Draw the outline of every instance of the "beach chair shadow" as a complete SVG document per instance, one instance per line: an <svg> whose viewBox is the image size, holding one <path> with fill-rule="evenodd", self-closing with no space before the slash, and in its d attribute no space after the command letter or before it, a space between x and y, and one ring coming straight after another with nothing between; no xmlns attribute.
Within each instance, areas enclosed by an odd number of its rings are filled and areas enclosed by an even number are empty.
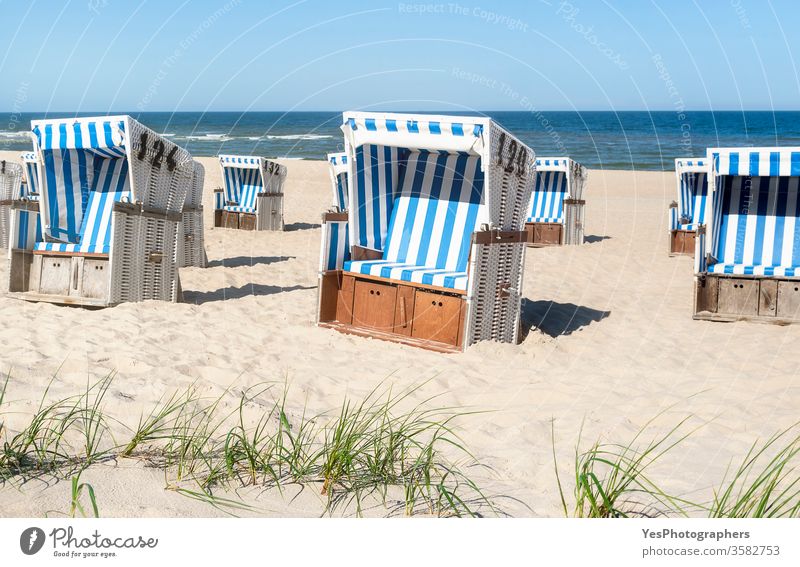
<svg viewBox="0 0 800 567"><path fill-rule="evenodd" d="M526 338L531 329L538 329L549 336L554 338L563 335L568 335L592 323L601 321L610 315L610 311L603 311L570 303L559 303L545 300L533 301L523 299L521 309L522 341Z"/></svg>
<svg viewBox="0 0 800 567"><path fill-rule="evenodd" d="M584 240L585 243L588 244L600 242L610 239L612 238L610 236L600 235L587 235Z"/></svg>
<svg viewBox="0 0 800 567"><path fill-rule="evenodd" d="M259 284L247 284L240 286L230 286L207 292L198 292L185 290L183 293L183 302L198 305L218 301L222 301L241 298L249 296L263 296L300 290L315 289L317 286L302 286L298 285L283 287L283 286Z"/></svg>
<svg viewBox="0 0 800 567"><path fill-rule="evenodd" d="M289 260L295 258L295 256L236 256L238 257L225 258L208 262L208 267L220 267L231 268L253 266L261 264L268 265Z"/></svg>
<svg viewBox="0 0 800 567"><path fill-rule="evenodd" d="M284 230L288 232L293 231L307 230L319 228L322 226L318 223L311 223L299 222L297 223L291 223L285 225Z"/></svg>

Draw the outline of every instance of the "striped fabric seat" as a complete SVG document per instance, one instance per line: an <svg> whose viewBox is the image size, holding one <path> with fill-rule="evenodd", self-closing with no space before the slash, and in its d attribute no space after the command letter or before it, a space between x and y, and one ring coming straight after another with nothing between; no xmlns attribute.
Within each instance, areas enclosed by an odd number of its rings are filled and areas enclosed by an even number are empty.
<svg viewBox="0 0 800 567"><path fill-rule="evenodd" d="M537 173L529 214L527 222L564 223L564 209L563 202L567 195L567 171L542 171Z"/></svg>
<svg viewBox="0 0 800 567"><path fill-rule="evenodd" d="M130 178L128 174L128 162L124 159L110 159L95 155L91 158L84 155L87 171L78 176L82 183L89 183L85 207L73 209L72 223L66 222L67 229L51 224L50 229L52 238L58 233L67 237L58 242L37 242L33 250L37 252L55 252L75 254L108 254L111 246L111 216L114 204L130 194ZM80 217L80 228L73 232L68 228L75 225ZM71 180L64 178L66 188L76 189L75 184L66 183Z"/></svg>
<svg viewBox="0 0 800 567"><path fill-rule="evenodd" d="M800 200L800 177L785 177L727 175L720 178L718 204L716 246L712 256L716 261L707 266L710 273L726 274L792 277L800 273Z"/></svg>
<svg viewBox="0 0 800 567"><path fill-rule="evenodd" d="M455 153L443 151L412 150L364 145L362 154L357 153L357 174L360 179L371 181L366 186L378 185L396 189L379 193L382 199L360 200L371 206L358 213L362 215L389 219L385 242L378 233L372 234L372 243L384 249L381 260L351 261L345 262L344 269L351 272L466 291L468 277L467 270L472 234L480 225L479 215L483 194L484 176L480 169L480 157L463 152ZM372 158L388 156L394 152L397 158L382 160ZM359 183L361 191L365 184Z"/></svg>
<svg viewBox="0 0 800 567"><path fill-rule="evenodd" d="M222 208L227 211L241 213L255 213L257 195L264 191L264 182L260 168L261 158L248 156L220 156L223 168L225 203Z"/></svg>

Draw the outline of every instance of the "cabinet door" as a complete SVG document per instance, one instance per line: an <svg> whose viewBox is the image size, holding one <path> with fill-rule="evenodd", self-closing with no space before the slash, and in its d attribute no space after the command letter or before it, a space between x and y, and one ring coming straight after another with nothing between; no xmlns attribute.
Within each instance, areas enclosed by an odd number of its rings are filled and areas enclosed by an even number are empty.
<svg viewBox="0 0 800 567"><path fill-rule="evenodd" d="M719 284L719 309L720 313L741 316L754 316L758 314L759 300L759 280L740 278L721 278Z"/></svg>
<svg viewBox="0 0 800 567"><path fill-rule="evenodd" d="M358 280L355 284L353 307L353 325L392 333L394 324L396 293L396 286L368 281Z"/></svg>
<svg viewBox="0 0 800 567"><path fill-rule="evenodd" d="M89 298L102 299L107 299L107 293L109 285L109 281L108 260L105 260L85 258L82 263L81 288L81 296Z"/></svg>
<svg viewBox="0 0 800 567"><path fill-rule="evenodd" d="M41 275L39 291L42 293L56 295L68 295L71 285L72 277L72 258L68 256L42 256L42 262Z"/></svg>
<svg viewBox="0 0 800 567"><path fill-rule="evenodd" d="M778 317L788 319L798 319L800 316L800 282L794 281L779 281L777 289L777 307L776 312Z"/></svg>
<svg viewBox="0 0 800 567"><path fill-rule="evenodd" d="M457 346L461 319L461 305L464 299L456 296L450 296L432 292L417 290L415 296L414 313L412 333L412 337L440 342Z"/></svg>
<svg viewBox="0 0 800 567"><path fill-rule="evenodd" d="M337 293L336 312L336 320L342 323L351 324L353 320L353 308L355 279L353 276L343 275L342 278L341 287Z"/></svg>

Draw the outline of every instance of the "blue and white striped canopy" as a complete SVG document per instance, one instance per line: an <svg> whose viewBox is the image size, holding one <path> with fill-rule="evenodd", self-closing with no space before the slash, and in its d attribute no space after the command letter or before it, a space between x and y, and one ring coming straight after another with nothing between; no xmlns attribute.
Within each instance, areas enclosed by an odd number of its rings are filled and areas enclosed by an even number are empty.
<svg viewBox="0 0 800 567"><path fill-rule="evenodd" d="M536 165L537 171L569 171L569 166L570 158L563 158L536 158Z"/></svg>
<svg viewBox="0 0 800 567"><path fill-rule="evenodd" d="M334 166L338 166L347 165L348 162L346 153L328 153L327 156L330 163Z"/></svg>
<svg viewBox="0 0 800 567"><path fill-rule="evenodd" d="M679 175L684 172L696 172L707 171L709 161L704 158L679 158L675 160L675 169L677 174Z"/></svg>
<svg viewBox="0 0 800 567"><path fill-rule="evenodd" d="M776 147L772 148L711 148L707 150L707 158L713 162L713 167L715 175L762 176L800 176L800 147Z"/></svg>
<svg viewBox="0 0 800 567"><path fill-rule="evenodd" d="M102 117L104 118L32 121L32 129L37 147L39 152L76 149L89 150L103 157L126 157L125 117Z"/></svg>
<svg viewBox="0 0 800 567"><path fill-rule="evenodd" d="M489 118L377 113L345 112L342 129L352 148L370 144L436 151L467 152L480 156L483 151L483 133L488 130L490 122Z"/></svg>
<svg viewBox="0 0 800 567"><path fill-rule="evenodd" d="M220 155L219 156L220 165L224 168L255 169L259 169L262 165L264 158L257 156Z"/></svg>

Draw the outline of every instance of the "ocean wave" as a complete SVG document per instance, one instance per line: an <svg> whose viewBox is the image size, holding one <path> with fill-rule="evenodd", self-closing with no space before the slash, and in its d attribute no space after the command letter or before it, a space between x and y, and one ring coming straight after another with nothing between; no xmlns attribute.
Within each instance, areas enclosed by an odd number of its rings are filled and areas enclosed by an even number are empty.
<svg viewBox="0 0 800 567"><path fill-rule="evenodd" d="M0 138L11 139L18 139L23 140L30 141L31 137L31 133L27 129L22 131L0 131Z"/></svg>
<svg viewBox="0 0 800 567"><path fill-rule="evenodd" d="M267 135L262 138L265 139L269 139L292 140L312 140L331 139L334 137L330 135L312 134L296 134L294 135Z"/></svg>
<svg viewBox="0 0 800 567"><path fill-rule="evenodd" d="M194 135L178 136L181 138L188 140L202 141L217 142L225 142L237 139L224 134L202 134L200 135Z"/></svg>

